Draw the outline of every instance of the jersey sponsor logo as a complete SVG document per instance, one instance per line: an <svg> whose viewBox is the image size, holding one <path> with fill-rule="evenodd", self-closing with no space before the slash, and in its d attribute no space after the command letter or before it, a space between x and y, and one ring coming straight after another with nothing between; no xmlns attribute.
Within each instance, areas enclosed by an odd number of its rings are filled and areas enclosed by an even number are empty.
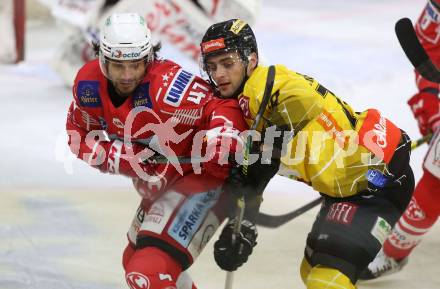
<svg viewBox="0 0 440 289"><path fill-rule="evenodd" d="M178 107L187 91L195 76L192 74L181 69L179 69L170 86L166 94L166 99L163 101L171 106Z"/></svg>
<svg viewBox="0 0 440 289"><path fill-rule="evenodd" d="M317 240L328 240L330 238L329 234L319 234L317 238Z"/></svg>
<svg viewBox="0 0 440 289"><path fill-rule="evenodd" d="M200 254L215 232L220 225L220 221L216 215L212 211L208 213L208 214L200 228L194 236L188 247L188 250L193 258L194 259Z"/></svg>
<svg viewBox="0 0 440 289"><path fill-rule="evenodd" d="M224 42L224 38L218 38L220 39L216 39L205 42L203 42L201 46L202 50L203 53L207 53L218 50L223 49L226 47Z"/></svg>
<svg viewBox="0 0 440 289"><path fill-rule="evenodd" d="M320 114L317 119L317 121L324 129L337 143L341 148L345 148L345 147L348 143L348 141L349 137L345 135L342 128L339 126L336 120L328 111L324 110L320 113Z"/></svg>
<svg viewBox="0 0 440 289"><path fill-rule="evenodd" d="M173 191L169 191L164 195L157 200L152 206L146 215L144 220L141 226L141 231L146 231L153 232L160 235L163 231L171 216L178 205L184 197L182 194Z"/></svg>
<svg viewBox="0 0 440 289"><path fill-rule="evenodd" d="M145 212L142 207L142 205L140 205L137 210L134 218L133 219L130 227L127 234L128 238L132 243L136 244L136 239L142 223L143 223L145 216Z"/></svg>
<svg viewBox="0 0 440 289"><path fill-rule="evenodd" d="M386 119L382 116L381 116L378 123L374 124L374 127L373 132L375 133L376 137L376 142L378 146L382 148L386 148L387 146L387 141L386 136L387 132Z"/></svg>
<svg viewBox="0 0 440 289"><path fill-rule="evenodd" d="M211 208L216 204L220 194L220 190L213 190L203 193L199 193L188 198L179 210L168 230L168 234L184 247L187 248L194 235L197 231Z"/></svg>
<svg viewBox="0 0 440 289"><path fill-rule="evenodd" d="M387 183L388 182L388 178L383 174L380 171L374 170L369 169L366 174L366 175L368 182L372 183L374 186L383 188Z"/></svg>
<svg viewBox="0 0 440 289"><path fill-rule="evenodd" d="M100 107L101 105L101 101L99 91L99 81L79 81L77 86L76 93L80 106L85 107Z"/></svg>
<svg viewBox="0 0 440 289"><path fill-rule="evenodd" d="M439 15L435 7L434 8L432 4L429 0L425 8L426 14L430 16L434 22L438 23L439 21Z"/></svg>
<svg viewBox="0 0 440 289"><path fill-rule="evenodd" d="M401 133L400 129L387 119L381 116L377 110L371 109L368 112L359 132L359 144L365 147L377 156L381 158L385 163L389 163L399 142L401 137Z"/></svg>
<svg viewBox="0 0 440 289"><path fill-rule="evenodd" d="M133 95L133 107L137 107L141 106L146 107L151 109L153 107L152 104L151 98L149 94L149 83L144 83L140 85L139 85L135 91Z"/></svg>
<svg viewBox="0 0 440 289"><path fill-rule="evenodd" d="M152 205L152 206L145 217L145 219L149 222L154 222L152 223L160 224L160 223L165 215L165 208L163 203L156 203Z"/></svg>
<svg viewBox="0 0 440 289"><path fill-rule="evenodd" d="M245 117L245 118L250 119L252 118L250 111L250 101L249 97L245 96L242 96L239 100L239 105Z"/></svg>
<svg viewBox="0 0 440 289"><path fill-rule="evenodd" d="M438 22L439 16L434 7L430 6L430 1L428 1L425 11L419 19L415 26L417 32L417 36L424 40L428 42L435 45L439 42L440 36L438 26L439 26Z"/></svg>
<svg viewBox="0 0 440 289"><path fill-rule="evenodd" d="M392 246L402 250L407 250L412 248L416 246L421 242L423 234L422 232L422 235L418 234L409 233L407 228L403 229L399 221L395 226L393 230L391 235L387 238Z"/></svg>
<svg viewBox="0 0 440 289"><path fill-rule="evenodd" d="M119 118L115 118L115 116L112 120L113 124L118 128L122 129L124 128L124 124Z"/></svg>
<svg viewBox="0 0 440 289"><path fill-rule="evenodd" d="M230 31L237 35L239 34L239 32L248 24L244 21L239 19L235 21L234 21L230 29Z"/></svg>
<svg viewBox="0 0 440 289"><path fill-rule="evenodd" d="M137 272L132 272L126 275L126 281L128 285L131 289L149 289L150 287L150 282L149 278L142 274Z"/></svg>
<svg viewBox="0 0 440 289"><path fill-rule="evenodd" d="M339 202L331 205L327 214L326 219L328 221L339 223L345 225L350 225L358 208L358 206L352 203L346 202Z"/></svg>
<svg viewBox="0 0 440 289"><path fill-rule="evenodd" d="M425 214L424 212L417 203L415 199L416 198L411 198L411 200L406 210L405 211L405 216L410 220L416 221L420 221L425 219Z"/></svg>
<svg viewBox="0 0 440 289"><path fill-rule="evenodd" d="M384 219L380 217L377 217L376 222L373 227L370 233L382 244L383 244L385 240L390 234L392 230L392 226Z"/></svg>

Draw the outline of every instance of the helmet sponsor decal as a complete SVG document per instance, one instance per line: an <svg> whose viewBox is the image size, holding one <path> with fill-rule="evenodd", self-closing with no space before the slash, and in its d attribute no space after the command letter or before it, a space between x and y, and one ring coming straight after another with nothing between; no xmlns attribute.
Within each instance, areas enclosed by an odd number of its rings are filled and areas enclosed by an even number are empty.
<svg viewBox="0 0 440 289"><path fill-rule="evenodd" d="M223 49L226 47L224 42L224 38L218 38L220 39L216 39L212 40L202 43L202 51L203 53L207 53L218 50Z"/></svg>
<svg viewBox="0 0 440 289"><path fill-rule="evenodd" d="M120 49L116 49L116 50L111 52L111 58L116 59L138 59L140 56L140 52L135 52L123 53Z"/></svg>
<svg viewBox="0 0 440 289"><path fill-rule="evenodd" d="M230 31L237 35L239 34L239 32L248 24L244 21L239 19L235 21L234 21L230 29Z"/></svg>

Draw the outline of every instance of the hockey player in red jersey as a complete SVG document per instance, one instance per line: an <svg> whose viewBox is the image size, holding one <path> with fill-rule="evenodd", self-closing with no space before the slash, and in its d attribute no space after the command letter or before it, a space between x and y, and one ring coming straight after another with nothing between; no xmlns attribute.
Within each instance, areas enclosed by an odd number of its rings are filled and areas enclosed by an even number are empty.
<svg viewBox="0 0 440 289"><path fill-rule="evenodd" d="M416 72L416 81L419 92L409 99L408 103L418 123L419 129L422 135L433 133L428 152L423 163L423 175L416 186L414 194L405 212L396 224L391 234L384 243L383 248L362 274L360 279L372 279L399 271L407 264L410 253L421 241L423 237L435 223L440 213L440 117L439 84L428 81ZM430 0L427 4L415 26L416 33L425 50L436 65L440 67L440 0Z"/></svg>
<svg viewBox="0 0 440 289"><path fill-rule="evenodd" d="M149 27L154 38L162 41L193 60L198 61L200 54L199 43L206 27L219 20L231 17L239 17L251 23L255 22L261 6L261 0L156 0L149 1L140 0L65 0L61 1L45 1L51 10L53 15L63 27L66 32L66 37L54 58L54 68L68 85L72 85L77 71L85 62L95 58L90 41L99 37L99 29L98 24L103 22L110 14L135 11L146 19Z"/></svg>
<svg viewBox="0 0 440 289"><path fill-rule="evenodd" d="M181 272L191 265L227 214L228 197L221 191L221 186L231 167L226 156L242 147L239 133L247 128L237 101L215 98L209 85L200 78L184 70L175 62L157 59L158 46L152 46L150 32L143 18L136 13L112 14L104 23L99 44L99 58L84 65L78 72L73 89L74 99L69 109L67 120L70 149L81 159L103 172L125 175L133 179L134 185L143 198L128 233L129 244L124 252L123 263L127 283L131 289L146 288L153 289L176 288L176 281ZM200 168L196 162L185 164L175 162L177 156L190 156L203 155L205 160ZM169 164L151 161L158 154L173 159Z"/></svg>

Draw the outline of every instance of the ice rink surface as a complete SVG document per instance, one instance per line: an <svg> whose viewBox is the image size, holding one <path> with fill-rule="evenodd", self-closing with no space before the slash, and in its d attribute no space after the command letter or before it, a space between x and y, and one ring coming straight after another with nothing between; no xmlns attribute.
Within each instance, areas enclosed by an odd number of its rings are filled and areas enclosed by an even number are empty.
<svg viewBox="0 0 440 289"><path fill-rule="evenodd" d="M139 200L128 179L118 176L103 175L72 158L66 146L64 129L67 107L71 100L71 94L51 68L50 63L62 38L62 31L53 23L36 23L28 23L27 48L27 61L17 66L0 66L0 130L1 134L0 189L0 289L107 289L126 288L121 263L121 254L126 242L125 235ZM297 0L293 1L264 1L262 12L255 29L260 49L267 64L283 63L292 69L315 78L358 110L375 107L415 138L420 136L406 101L416 90L410 65L400 48L394 33L394 24L400 17L409 17L415 21L427 0L335 0L331 1ZM318 209L314 209L277 230L260 229L259 243L247 264L235 273L234 288L247 289L286 288L304 288L299 276L299 268L307 233ZM440 230L437 224L411 257L408 266L400 273L372 282L359 284L359 288L440 289L440 281L438 260L440 256ZM277 214L290 211L316 197L316 193L304 185L276 177L266 191L263 210L268 213ZM200 289L224 288L225 273L216 267L212 258L212 241L190 271ZM198 73L198 67L172 50L165 42L162 56L171 58ZM421 162L426 150L425 145L413 152L412 164L417 180L421 174Z"/></svg>

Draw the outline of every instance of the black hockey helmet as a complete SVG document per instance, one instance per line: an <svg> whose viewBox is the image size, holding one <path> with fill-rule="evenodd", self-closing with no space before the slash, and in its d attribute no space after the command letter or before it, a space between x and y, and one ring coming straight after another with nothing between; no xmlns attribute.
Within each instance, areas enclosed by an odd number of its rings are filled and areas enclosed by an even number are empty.
<svg viewBox="0 0 440 289"><path fill-rule="evenodd" d="M203 66L206 67L206 59L208 56L215 55L222 53L235 51L239 53L242 59L246 64L248 61L248 57L253 51L258 55L257 45L255 36L250 26L246 22L239 19L231 19L226 21L217 23L210 26L202 38L201 47Z"/></svg>

